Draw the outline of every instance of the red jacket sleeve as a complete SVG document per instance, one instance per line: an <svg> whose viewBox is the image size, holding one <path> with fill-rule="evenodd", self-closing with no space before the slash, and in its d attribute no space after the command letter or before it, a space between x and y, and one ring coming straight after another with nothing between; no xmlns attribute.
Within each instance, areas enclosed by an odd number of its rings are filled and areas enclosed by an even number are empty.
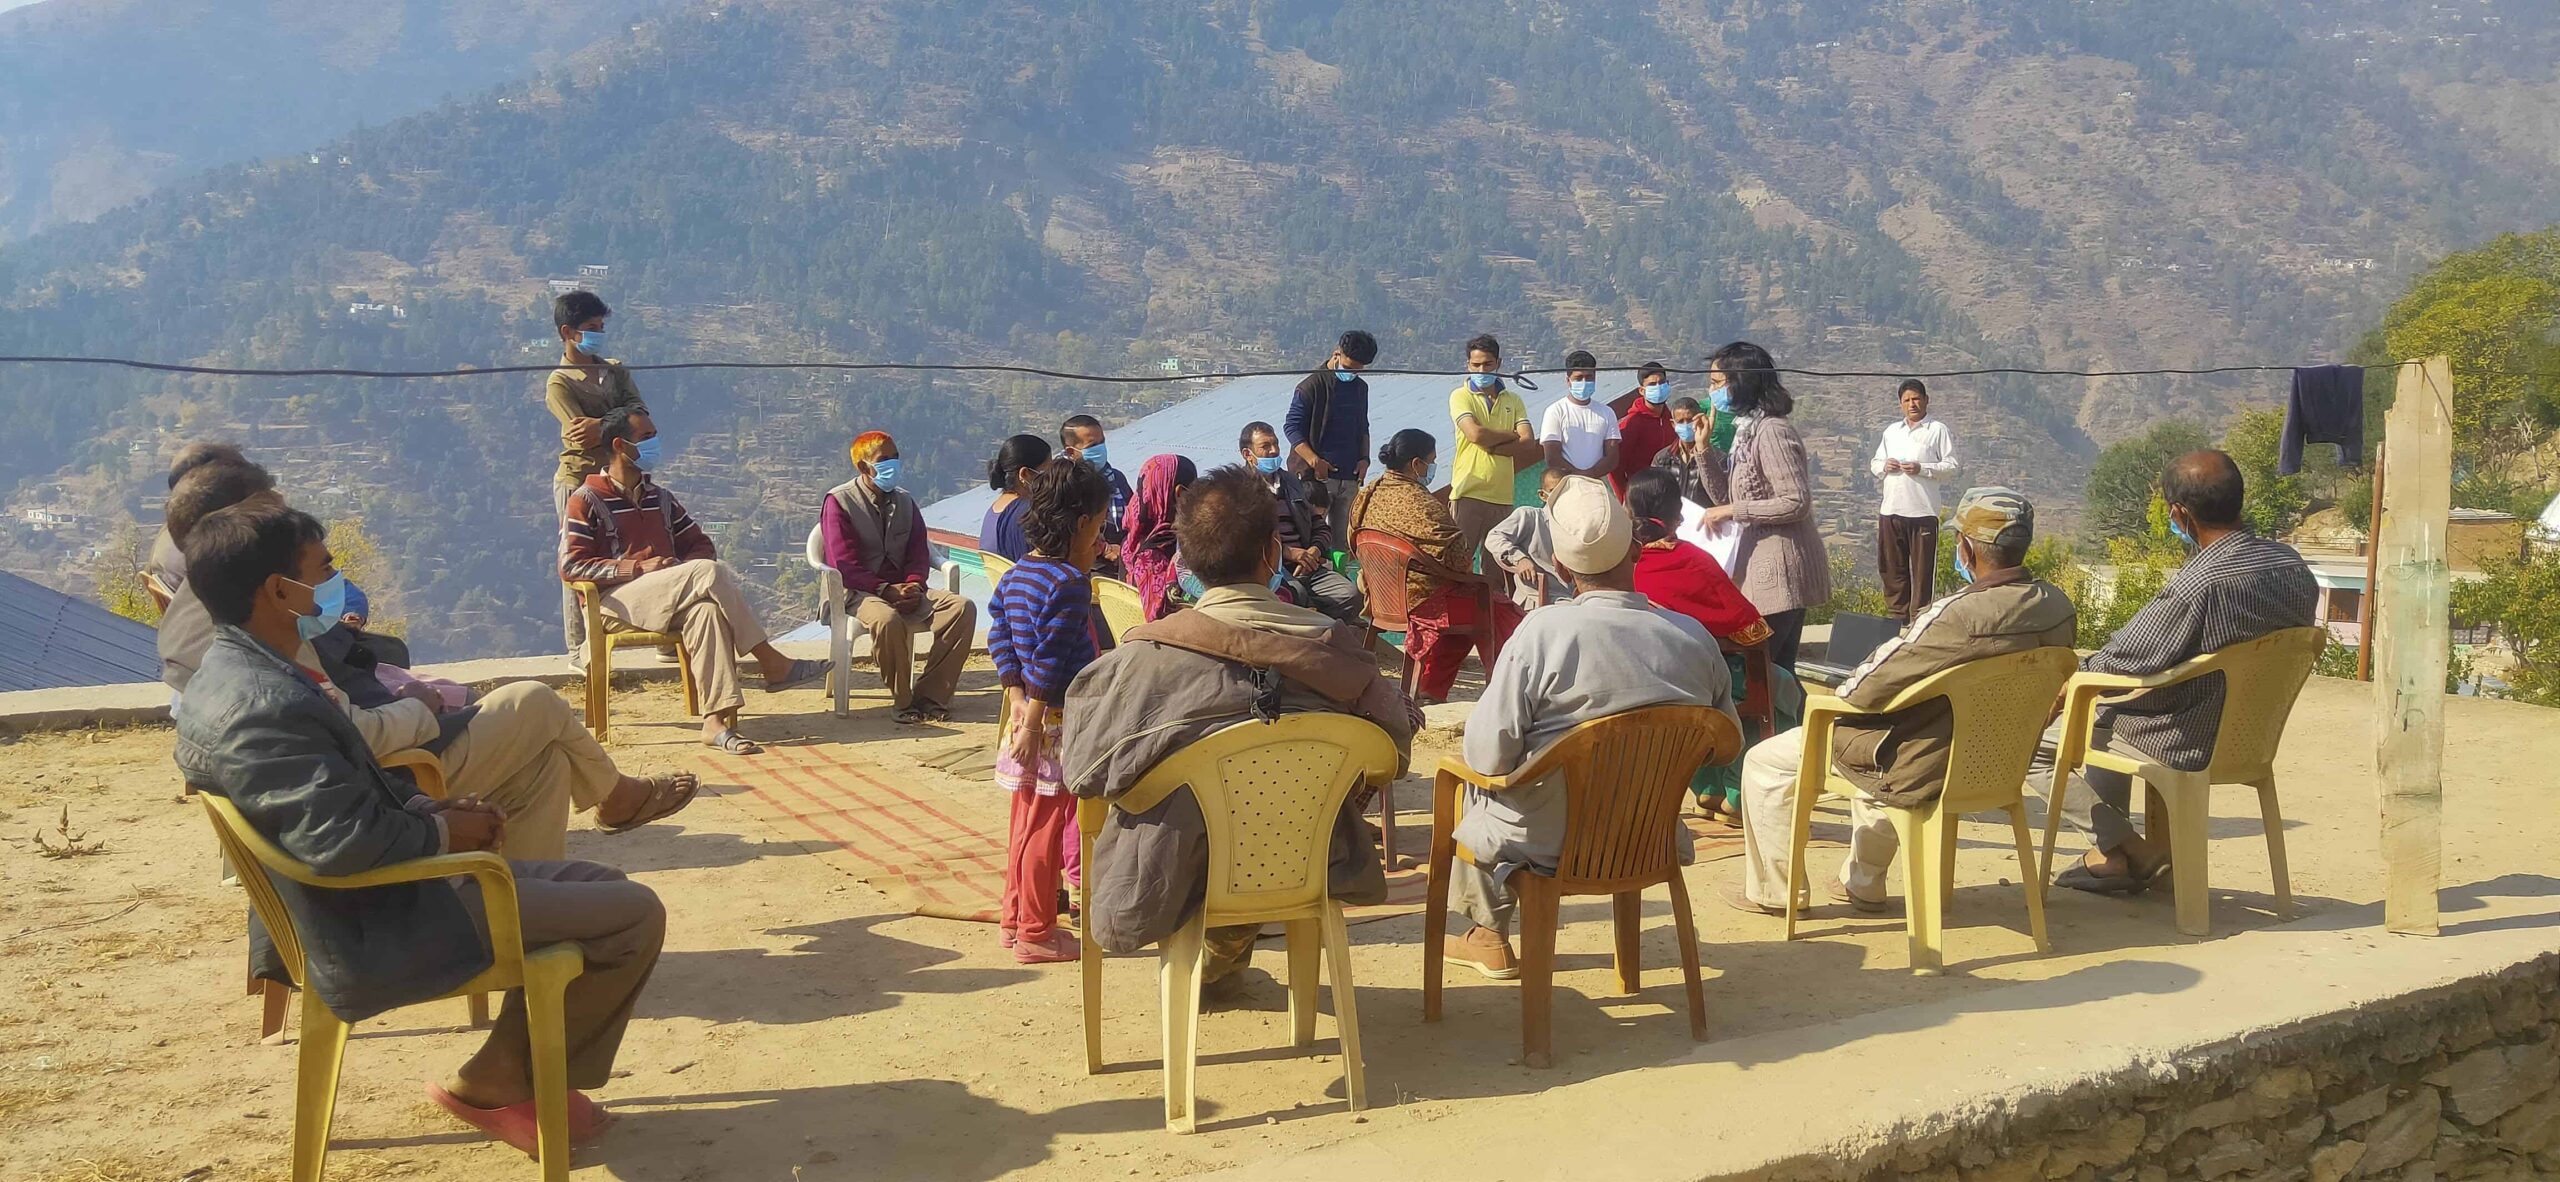
<svg viewBox="0 0 2560 1182"><path fill-rule="evenodd" d="M901 499L915 516L903 565L903 582L929 584L932 568L929 540L920 511L913 506L913 501Z"/></svg>
<svg viewBox="0 0 2560 1182"><path fill-rule="evenodd" d="M691 517L673 494L661 488L659 492L663 499L677 558L680 562L716 558L716 545Z"/></svg>
<svg viewBox="0 0 2560 1182"><path fill-rule="evenodd" d="M822 551L826 561L840 576L848 592L876 593L883 582L861 558L851 517L834 495L822 496L821 521Z"/></svg>
<svg viewBox="0 0 2560 1182"><path fill-rule="evenodd" d="M561 529L560 576L564 582L591 582L610 586L637 578L637 564L610 552L601 531L591 519L591 499L585 495L574 493L568 498Z"/></svg>

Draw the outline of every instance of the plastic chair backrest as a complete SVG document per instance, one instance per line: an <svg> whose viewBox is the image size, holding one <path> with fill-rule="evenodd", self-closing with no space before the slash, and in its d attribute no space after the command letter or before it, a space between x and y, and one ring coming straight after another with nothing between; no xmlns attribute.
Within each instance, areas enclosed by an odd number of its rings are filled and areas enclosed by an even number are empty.
<svg viewBox="0 0 2560 1182"><path fill-rule="evenodd" d="M1581 723L1550 746L1545 753L1507 778L1517 785L1560 771L1567 785L1567 815L1556 877L1565 882L1613 883L1631 879L1659 879L1675 857L1678 813L1696 771L1713 755L1738 753L1742 742L1737 725L1722 712L1708 706L1668 705L1638 709Z"/></svg>
<svg viewBox="0 0 2560 1182"><path fill-rule="evenodd" d="M291 915L268 874L277 873L295 881L312 882L316 877L249 826L233 804L208 787L199 785L195 797L203 805L228 864L233 867L257 914L268 931L279 956L296 985L304 981L304 953Z"/></svg>
<svg viewBox="0 0 2560 1182"><path fill-rule="evenodd" d="M1125 637L1129 630L1143 624L1145 619L1140 592L1132 585L1120 580L1096 576L1091 580L1096 601L1114 637Z"/></svg>
<svg viewBox="0 0 2560 1182"><path fill-rule="evenodd" d="M1367 602L1368 615L1373 625L1383 631L1400 632L1407 630L1409 605L1408 567L1419 555L1410 542L1401 537L1378 530L1362 529L1355 533L1354 542L1361 587Z"/></svg>
<svg viewBox="0 0 2560 1182"><path fill-rule="evenodd" d="M994 553L979 551L978 556L980 565L991 588L1013 569L1014 562Z"/></svg>
<svg viewBox="0 0 2560 1182"><path fill-rule="evenodd" d="M832 569L826 562L823 547L822 524L813 523L807 535L804 551L804 560L813 571L825 572Z"/></svg>
<svg viewBox="0 0 2560 1182"><path fill-rule="evenodd" d="M1165 758L1130 790L1128 801L1159 801L1177 786L1189 785L1207 826L1211 863L1204 906L1213 917L1239 917L1309 911L1326 893L1331 840L1342 803L1358 784L1393 775L1397 758L1392 740L1374 724L1354 716L1328 713L1287 714L1270 723L1244 722L1216 731Z"/></svg>
<svg viewBox="0 0 2560 1182"><path fill-rule="evenodd" d="M2224 699L2208 775L2208 783L2253 783L2269 774L2291 710L2329 636L2324 628L2314 626L2282 630L2210 653L2190 663L2196 676L2219 670L2225 678Z"/></svg>
<svg viewBox="0 0 2560 1182"><path fill-rule="evenodd" d="M2070 648L2049 646L1972 661L1946 669L1906 689L1878 712L1893 712L1943 696L1952 711L1953 731L1940 807L1964 813L2003 807L2017 799L2049 716L2065 682L2078 667L2078 654Z"/></svg>

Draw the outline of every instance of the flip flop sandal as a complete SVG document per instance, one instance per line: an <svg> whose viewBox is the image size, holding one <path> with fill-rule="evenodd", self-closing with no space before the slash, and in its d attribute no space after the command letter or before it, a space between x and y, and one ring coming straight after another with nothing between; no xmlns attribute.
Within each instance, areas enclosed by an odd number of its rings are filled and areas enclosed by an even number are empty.
<svg viewBox="0 0 2560 1182"><path fill-rule="evenodd" d="M829 672L828 662L811 659L795 659L785 677L777 681L769 681L764 688L767 693L778 693L823 680Z"/></svg>
<svg viewBox="0 0 2560 1182"><path fill-rule="evenodd" d="M922 707L911 705L897 711L893 716L893 722L899 725L914 725L925 721L926 715Z"/></svg>
<svg viewBox="0 0 2560 1182"><path fill-rule="evenodd" d="M2055 885L2100 895L2128 895L2140 893L2148 887L2150 879L2133 875L2100 875L2091 871L2083 863L2073 866L2055 877Z"/></svg>
<svg viewBox="0 0 2560 1182"><path fill-rule="evenodd" d="M727 754L743 756L759 754L762 750L761 746L739 734L734 728L724 728L711 738L704 740L705 745Z"/></svg>
<svg viewBox="0 0 2560 1182"><path fill-rule="evenodd" d="M931 723L943 723L949 721L951 713L948 707L936 704L930 704L921 707L920 711L923 721Z"/></svg>
<svg viewBox="0 0 2560 1182"><path fill-rule="evenodd" d="M431 1101L462 1122L532 1158L538 1157L538 1120L535 1103L530 1100L499 1108L485 1109L467 1104L432 1082L425 1087ZM613 1122L611 1116L580 1091L569 1091L568 1118L571 1146L591 1145Z"/></svg>
<svg viewBox="0 0 2560 1182"><path fill-rule="evenodd" d="M643 781L648 787L648 795L638 810L625 821L600 827L605 834L620 834L672 815L687 807L700 788L699 778L689 771L649 777Z"/></svg>

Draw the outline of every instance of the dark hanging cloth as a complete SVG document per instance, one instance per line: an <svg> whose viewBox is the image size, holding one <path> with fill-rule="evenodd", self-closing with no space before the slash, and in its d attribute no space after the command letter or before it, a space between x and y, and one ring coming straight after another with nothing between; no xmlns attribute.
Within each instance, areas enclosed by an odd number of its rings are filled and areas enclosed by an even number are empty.
<svg viewBox="0 0 2560 1182"><path fill-rule="evenodd" d="M2279 475L2291 475L2300 471L2303 443L2330 443L2339 446L2342 466L2360 468L2364 435L2363 367L2348 365L2328 365L2296 368L2280 441Z"/></svg>

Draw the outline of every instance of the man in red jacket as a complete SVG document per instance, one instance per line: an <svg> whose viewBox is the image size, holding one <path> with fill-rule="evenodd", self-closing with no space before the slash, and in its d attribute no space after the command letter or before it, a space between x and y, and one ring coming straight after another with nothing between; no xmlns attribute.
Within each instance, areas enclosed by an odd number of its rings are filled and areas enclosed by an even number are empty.
<svg viewBox="0 0 2560 1182"><path fill-rule="evenodd" d="M726 753L751 756L762 749L734 730L743 699L736 672L738 652L745 650L758 661L769 693L822 680L828 667L823 661L790 659L771 646L733 571L717 559L715 546L672 495L650 481L646 469L657 457L657 431L645 410L617 410L605 416L601 430L611 454L608 464L567 496L562 526L560 576L566 582L592 582L599 587L599 607L608 619L638 629L681 634L703 715L703 742Z"/></svg>
<svg viewBox="0 0 2560 1182"><path fill-rule="evenodd" d="M1663 449L1670 447L1676 440L1675 424L1667 404L1670 393L1669 375L1661 362L1645 362L1639 369L1639 388L1620 421L1621 438L1618 467L1608 475L1612 488L1622 499L1626 494L1628 477L1648 468Z"/></svg>

